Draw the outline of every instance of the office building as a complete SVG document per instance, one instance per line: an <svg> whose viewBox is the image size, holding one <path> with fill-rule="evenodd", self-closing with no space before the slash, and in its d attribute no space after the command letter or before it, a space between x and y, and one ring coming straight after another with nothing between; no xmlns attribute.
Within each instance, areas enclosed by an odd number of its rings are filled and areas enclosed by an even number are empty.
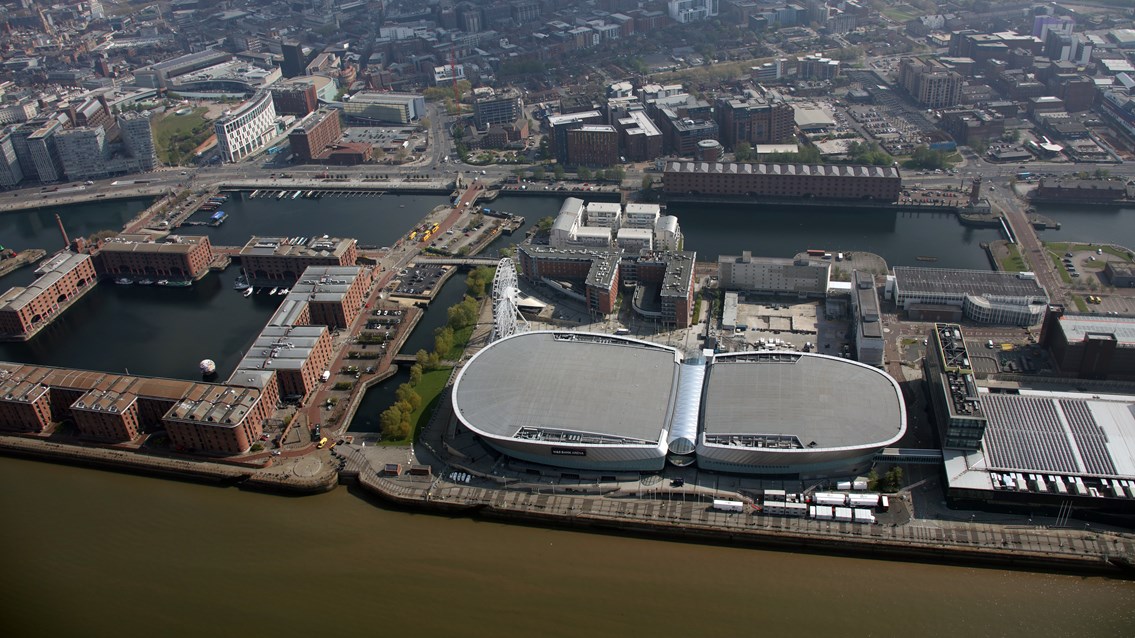
<svg viewBox="0 0 1135 638"><path fill-rule="evenodd" d="M257 152L277 135L276 116L271 93L266 91L257 94L233 111L229 111L216 121L214 125L222 160L226 162L237 162Z"/></svg>
<svg viewBox="0 0 1135 638"><path fill-rule="evenodd" d="M741 256L723 255L718 256L718 269L719 287L723 289L772 294L825 298L829 287L831 266L830 261L766 257L753 257L750 251L743 251Z"/></svg>
<svg viewBox="0 0 1135 638"><path fill-rule="evenodd" d="M523 116L523 104L520 91L511 87L497 90L488 87L480 96L475 97L473 105L475 122L477 127L482 130L493 124L511 124Z"/></svg>

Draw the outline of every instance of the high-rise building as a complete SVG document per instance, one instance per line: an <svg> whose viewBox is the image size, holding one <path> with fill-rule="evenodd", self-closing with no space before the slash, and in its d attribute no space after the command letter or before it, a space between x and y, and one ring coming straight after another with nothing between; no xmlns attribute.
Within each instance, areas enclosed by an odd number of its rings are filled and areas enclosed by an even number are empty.
<svg viewBox="0 0 1135 638"><path fill-rule="evenodd" d="M325 147L339 139L342 135L339 110L324 109L311 114L302 120L289 134L289 142L292 150L301 162L311 162Z"/></svg>
<svg viewBox="0 0 1135 638"><path fill-rule="evenodd" d="M717 99L717 118L721 141L726 147L733 148L740 142L747 142L751 144L775 144L791 142L794 135L795 117L793 108L777 95L770 93L760 96L751 96L744 98L729 97Z"/></svg>
<svg viewBox="0 0 1135 638"><path fill-rule="evenodd" d="M276 113L280 115L293 115L299 117L305 116L318 108L318 101L315 83L311 78L296 78L298 79L273 84L270 88Z"/></svg>
<svg viewBox="0 0 1135 638"><path fill-rule="evenodd" d="M947 69L938 62L924 62L914 58L902 58L899 67L899 83L918 104L924 107L934 109L943 108L957 105L961 99L963 79L959 73Z"/></svg>
<svg viewBox="0 0 1135 638"><path fill-rule="evenodd" d="M62 124L56 119L51 119L41 125L37 130L27 137L27 146L39 180L46 183L59 181L63 177L63 173L56 146L55 134L62 129Z"/></svg>
<svg viewBox="0 0 1135 638"><path fill-rule="evenodd" d="M567 146L567 165L574 166L608 167L618 164L618 145L619 135L614 126L599 124L597 125L585 125L574 128L566 132Z"/></svg>
<svg viewBox="0 0 1135 638"><path fill-rule="evenodd" d="M145 113L124 113L117 117L122 140L133 159L137 171L148 171L154 169L157 165L157 158L153 132L149 115Z"/></svg>
<svg viewBox="0 0 1135 638"><path fill-rule="evenodd" d="M476 124L479 129L483 129L492 124L511 124L523 115L523 104L520 92L514 88L509 87L504 89L495 91L491 89L484 95L475 99L474 104L474 115Z"/></svg>
<svg viewBox="0 0 1135 638"><path fill-rule="evenodd" d="M12 131L15 127L11 127L0 133L0 187L7 188L14 187L22 181L23 175L12 141Z"/></svg>
<svg viewBox="0 0 1135 638"><path fill-rule="evenodd" d="M80 180L108 176L108 164L106 160L106 142L104 129L99 126L76 128L58 131L55 135L56 146L62 170L68 180Z"/></svg>
<svg viewBox="0 0 1135 638"><path fill-rule="evenodd" d="M683 24L705 20L717 16L719 12L719 0L669 0L667 6L670 17L676 21Z"/></svg>
<svg viewBox="0 0 1135 638"><path fill-rule="evenodd" d="M303 47L298 41L290 40L282 43L281 48L283 59L281 65L281 70L284 77L289 78L299 76L303 74L306 67L306 57L303 51Z"/></svg>
<svg viewBox="0 0 1135 638"><path fill-rule="evenodd" d="M276 115L271 94L265 90L256 94L234 111L228 112L214 123L218 146L224 162L236 162L254 153L270 141L276 134Z"/></svg>

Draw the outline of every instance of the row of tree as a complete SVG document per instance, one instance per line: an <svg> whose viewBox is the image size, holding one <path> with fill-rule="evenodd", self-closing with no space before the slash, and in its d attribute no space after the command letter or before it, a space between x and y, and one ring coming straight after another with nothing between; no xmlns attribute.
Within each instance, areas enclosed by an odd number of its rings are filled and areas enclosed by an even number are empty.
<svg viewBox="0 0 1135 638"><path fill-rule="evenodd" d="M619 166L610 167L605 169L597 169L593 170L585 166L579 166L576 171L578 179L583 180L604 180L616 182L621 182L625 177L625 170Z"/></svg>

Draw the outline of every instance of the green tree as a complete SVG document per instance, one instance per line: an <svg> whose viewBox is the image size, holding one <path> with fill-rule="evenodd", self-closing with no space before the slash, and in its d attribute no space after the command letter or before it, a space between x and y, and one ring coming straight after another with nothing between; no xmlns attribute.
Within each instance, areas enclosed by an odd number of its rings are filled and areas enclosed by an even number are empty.
<svg viewBox="0 0 1135 638"><path fill-rule="evenodd" d="M560 165L558 164L553 167L553 173L555 180L560 181L564 180L565 174L565 169Z"/></svg>
<svg viewBox="0 0 1135 638"><path fill-rule="evenodd" d="M587 166L582 166L577 168L577 177L581 180L588 181L592 179L592 172Z"/></svg>
<svg viewBox="0 0 1135 638"><path fill-rule="evenodd" d="M619 166L615 166L609 168L604 171L604 178L610 181L621 182L625 177L625 170Z"/></svg>
<svg viewBox="0 0 1135 638"><path fill-rule="evenodd" d="M754 157L752 145L746 141L741 141L736 146L734 152L736 161L741 162L745 162L753 159Z"/></svg>
<svg viewBox="0 0 1135 638"><path fill-rule="evenodd" d="M403 412L400 404L396 403L388 408L380 414L380 425L383 436L388 439L395 440L403 439L407 437L409 433L409 414Z"/></svg>
<svg viewBox="0 0 1135 638"><path fill-rule="evenodd" d="M512 170L513 175L516 175L517 179L522 180L526 178L527 170L524 168L517 168Z"/></svg>
<svg viewBox="0 0 1135 638"><path fill-rule="evenodd" d="M396 395L400 401L403 401L410 405L413 410L418 409L421 405L422 398L410 383L402 383L396 390Z"/></svg>
<svg viewBox="0 0 1135 638"><path fill-rule="evenodd" d="M874 491L878 490L879 484L879 477L877 472L873 467L869 472L867 476L868 487L866 488L870 491Z"/></svg>
<svg viewBox="0 0 1135 638"><path fill-rule="evenodd" d="M546 177L546 172L544 168L540 166L536 166L538 167L533 168L531 174L532 179L536 181L543 181Z"/></svg>
<svg viewBox="0 0 1135 638"><path fill-rule="evenodd" d="M536 227L537 233L544 235L548 234L554 224L555 220L554 216L547 216L542 218L537 222Z"/></svg>
<svg viewBox="0 0 1135 638"><path fill-rule="evenodd" d="M653 177L650 175L644 175L642 179L641 186L641 190L645 193L650 193L653 189Z"/></svg>
<svg viewBox="0 0 1135 638"><path fill-rule="evenodd" d="M434 354L438 355L439 359L447 355L454 344L454 334L452 328L447 326L436 329L435 336L435 341Z"/></svg>
<svg viewBox="0 0 1135 638"><path fill-rule="evenodd" d="M420 383L423 374L424 368L421 363L414 363L410 369L410 379L409 383L415 386ZM422 350L420 352L424 353L426 351Z"/></svg>

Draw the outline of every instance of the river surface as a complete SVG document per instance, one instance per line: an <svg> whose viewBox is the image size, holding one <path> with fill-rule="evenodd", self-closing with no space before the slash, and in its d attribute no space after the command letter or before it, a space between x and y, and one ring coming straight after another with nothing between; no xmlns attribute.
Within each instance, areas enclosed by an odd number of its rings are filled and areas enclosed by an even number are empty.
<svg viewBox="0 0 1135 638"><path fill-rule="evenodd" d="M1038 208L1038 213L1061 223L1061 230L1046 230L1038 233L1042 241L1064 242L1068 241L1079 242L1119 244L1135 251L1135 208L1080 207L1064 206L1045 206Z"/></svg>
<svg viewBox="0 0 1135 638"><path fill-rule="evenodd" d="M545 636L673 634L677 626L700 635L883 635L1126 636L1135 634L1135 584L1113 580L772 552L543 529L392 511L339 489L318 497L286 498L0 457L0 510L5 513L0 538L0 624L6 636L138 636L383 634ZM197 360L215 358L222 378L227 375L281 298L242 297L231 289L234 268L185 289L102 284L31 343L0 345L3 360L195 379ZM974 249L991 231L970 231L946 216L868 215L859 222L822 212L755 217L749 212L678 210L688 246L705 259L720 252L789 255L809 247L879 252L893 264L910 263L905 255L938 255L937 265L986 267ZM234 199L227 207L232 217L219 229L204 228L216 244L243 244L251 234L355 236L364 244L390 245L442 198L391 195L375 198L274 201ZM411 339L408 350L430 346L433 327L444 322L444 309L464 292L463 276L453 277ZM502 198L493 206L527 216L529 224L558 210L560 198ZM53 233L38 212L0 215L34 242ZM81 215L76 234L117 227L134 212ZM363 400L365 413L377 415L385 406L382 393L402 382L398 376ZM902 248L922 240L937 248ZM492 250L512 241L501 237Z"/></svg>
<svg viewBox="0 0 1135 638"><path fill-rule="evenodd" d="M1135 583L1107 579L774 552L575 532L393 511L340 489L320 496L289 498L0 457L0 507L6 514L0 533L0 614L5 636L334 636L349 635L490 636L648 636L687 632L695 636L1129 636L1135 634Z"/></svg>

